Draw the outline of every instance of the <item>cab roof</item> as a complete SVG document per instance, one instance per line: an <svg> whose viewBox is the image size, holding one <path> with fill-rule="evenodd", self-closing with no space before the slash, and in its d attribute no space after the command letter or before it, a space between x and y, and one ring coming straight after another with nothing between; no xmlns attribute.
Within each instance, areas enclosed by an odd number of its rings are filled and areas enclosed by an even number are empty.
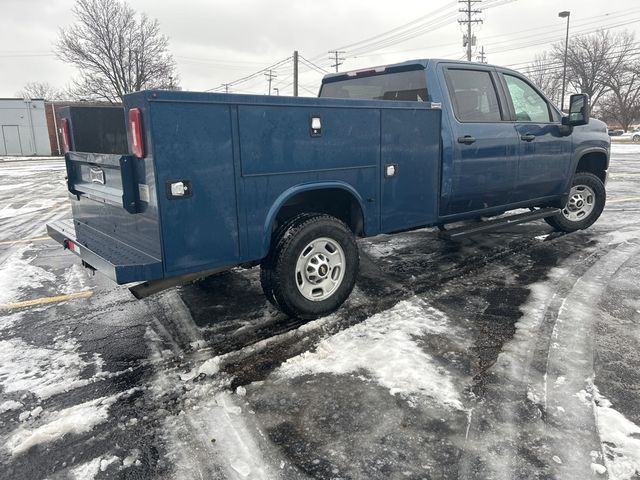
<svg viewBox="0 0 640 480"><path fill-rule="evenodd" d="M416 59L399 63L369 67L361 69L349 71L328 74L323 77L322 84L327 83L354 78L361 75L372 74L389 73L422 69L426 69L429 64L435 64L444 63L463 66L477 65L477 66L497 68L503 71L514 71L497 65L457 60L443 59Z"/></svg>

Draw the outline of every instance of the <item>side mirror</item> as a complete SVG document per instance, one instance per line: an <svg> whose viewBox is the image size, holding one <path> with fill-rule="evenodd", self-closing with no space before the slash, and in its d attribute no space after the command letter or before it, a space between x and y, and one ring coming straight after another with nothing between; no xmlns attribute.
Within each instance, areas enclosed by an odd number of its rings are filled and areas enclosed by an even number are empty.
<svg viewBox="0 0 640 480"><path fill-rule="evenodd" d="M585 94L575 94L570 97L569 115L567 124L571 126L577 126L589 124L590 112L589 97Z"/></svg>

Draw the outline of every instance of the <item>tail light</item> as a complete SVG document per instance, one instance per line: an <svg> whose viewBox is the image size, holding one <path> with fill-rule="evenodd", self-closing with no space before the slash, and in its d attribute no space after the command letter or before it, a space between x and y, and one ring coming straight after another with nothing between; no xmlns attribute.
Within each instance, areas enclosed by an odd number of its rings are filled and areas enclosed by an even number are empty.
<svg viewBox="0 0 640 480"><path fill-rule="evenodd" d="M70 132L69 120L65 118L61 120L61 129L63 141L63 145L64 153L66 153L70 151L72 147L71 141Z"/></svg>
<svg viewBox="0 0 640 480"><path fill-rule="evenodd" d="M142 118L140 108L133 108L129 110L129 117L130 137L132 150L132 154L136 157L141 158L145 156L144 146L142 132Z"/></svg>

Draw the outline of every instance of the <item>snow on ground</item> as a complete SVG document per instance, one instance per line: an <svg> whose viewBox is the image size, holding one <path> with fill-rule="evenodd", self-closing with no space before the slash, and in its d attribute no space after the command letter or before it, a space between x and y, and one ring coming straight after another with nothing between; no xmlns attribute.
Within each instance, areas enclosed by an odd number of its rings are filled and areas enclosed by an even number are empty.
<svg viewBox="0 0 640 480"><path fill-rule="evenodd" d="M21 392L31 392L42 400L65 391L85 385L91 382L91 378L81 378L81 374L92 365L96 374L101 374L101 365L95 356L92 363L84 360L78 350L79 345L75 339L56 339L51 347L35 347L18 338L12 338L7 340L0 340L0 384L4 393Z"/></svg>
<svg viewBox="0 0 640 480"><path fill-rule="evenodd" d="M24 311L15 311L11 313L5 312L3 310L0 316L0 332L10 329L16 325L20 324L21 319L24 317Z"/></svg>
<svg viewBox="0 0 640 480"><path fill-rule="evenodd" d="M463 409L459 388L447 370L422 349L416 339L427 334L452 333L445 314L429 306L418 297L405 301L358 324L322 341L314 352L306 352L285 362L276 373L281 376L290 377L319 373L331 373L340 375L365 373L382 386L389 389L391 395L399 394L413 401L420 395L457 409Z"/></svg>
<svg viewBox="0 0 640 480"><path fill-rule="evenodd" d="M32 185L29 183L7 183L9 184L0 185L0 192L4 192L12 190L16 190L20 191L27 187L29 187Z"/></svg>
<svg viewBox="0 0 640 480"><path fill-rule="evenodd" d="M38 161L59 160L57 161L63 160L64 157L58 156L0 156L0 162L7 161L7 162L16 161Z"/></svg>
<svg viewBox="0 0 640 480"><path fill-rule="evenodd" d="M409 232L403 236L393 235L381 235L376 238L377 242L373 243L369 241L362 242L362 246L369 255L375 258L384 258L394 253L398 250L404 247L409 247L421 241L419 237L412 235L415 232Z"/></svg>
<svg viewBox="0 0 640 480"><path fill-rule="evenodd" d="M167 416L165 423L165 438L168 444L168 459L174 467L176 478L196 478L203 464L218 464L224 472L224 478L233 479L242 479L246 478L270 480L277 477L273 464L273 458L266 459L259 445L260 433L249 423L250 419L236 402L230 392L220 392L209 395L192 392L187 397L189 407L176 416ZM197 461L193 454L193 448L200 450L199 455L205 454L205 461Z"/></svg>
<svg viewBox="0 0 640 480"><path fill-rule="evenodd" d="M56 282L56 275L40 267L32 264L36 257L27 255L32 248L30 245L24 245L15 249L2 264L0 271L0 304L19 301L24 290L29 289L35 289L43 287L44 282Z"/></svg>
<svg viewBox="0 0 640 480"><path fill-rule="evenodd" d="M625 228L611 232L605 235L602 241L610 244L629 243L635 240L640 239L640 228L634 227Z"/></svg>
<svg viewBox="0 0 640 480"><path fill-rule="evenodd" d="M0 209L0 219L5 219L12 218L33 213L38 211L50 209L56 206L58 202L54 199L40 199L36 200L30 201L25 204L14 204L10 203L1 208Z"/></svg>
<svg viewBox="0 0 640 480"><path fill-rule="evenodd" d="M92 480L97 476L99 472L104 472L109 466L115 462L119 462L120 458L112 455L113 456L108 456L98 457L88 462L79 465L70 470L70 475L73 480Z"/></svg>
<svg viewBox="0 0 640 480"><path fill-rule="evenodd" d="M57 411L44 413L38 418L32 419L33 426L22 426L8 436L4 444L6 450L12 455L17 455L27 451L34 446L53 442L69 434L81 434L89 432L96 426L109 420L109 408L121 398L132 394L137 388L108 397L103 397Z"/></svg>
<svg viewBox="0 0 640 480"><path fill-rule="evenodd" d="M7 400L0 404L0 414L8 411L15 410L19 409L23 407L23 404L14 400Z"/></svg>
<svg viewBox="0 0 640 480"><path fill-rule="evenodd" d="M277 477L273 468L273 459L266 460L258 443L261 435L234 399L234 395L227 391L230 378L218 374L221 357L213 357L196 364L188 373L164 369L158 370L150 391L160 401L169 392L175 392L180 398L183 408L178 415L165 415L163 436L167 450L167 457L175 471L175 478L214 478L243 479L247 478L270 480ZM161 349L159 336L149 327L145 335L152 353L151 358L154 362L160 364L173 358L173 352Z"/></svg>
<svg viewBox="0 0 640 480"><path fill-rule="evenodd" d="M602 395L592 381L589 381L585 389L575 394L576 398L588 405L592 405L594 409L603 450L606 469L610 480L634 480L640 477L640 427L629 420L619 412L614 409L610 401Z"/></svg>
<svg viewBox="0 0 640 480"><path fill-rule="evenodd" d="M64 294L69 294L91 289L87 285L87 270L78 263L74 263L73 265L66 269L59 289L59 293Z"/></svg>

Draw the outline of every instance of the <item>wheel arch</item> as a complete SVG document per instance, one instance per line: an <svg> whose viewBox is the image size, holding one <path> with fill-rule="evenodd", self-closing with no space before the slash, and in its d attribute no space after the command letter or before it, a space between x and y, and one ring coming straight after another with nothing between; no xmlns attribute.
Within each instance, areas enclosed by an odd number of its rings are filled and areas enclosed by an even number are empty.
<svg viewBox="0 0 640 480"><path fill-rule="evenodd" d="M578 172L586 172L594 174L604 182L606 181L606 172L609 166L609 156L606 150L599 148L591 148L580 152L577 156L577 160L575 164L575 168L573 170L574 174Z"/></svg>
<svg viewBox="0 0 640 480"><path fill-rule="evenodd" d="M266 256L269 251L273 232L283 221L305 211L330 214L345 222L356 236L365 234L364 226L365 212L364 203L360 194L349 184L342 182L322 182L318 183L296 185L284 191L276 200L268 211L263 228L263 235L262 256Z"/></svg>

